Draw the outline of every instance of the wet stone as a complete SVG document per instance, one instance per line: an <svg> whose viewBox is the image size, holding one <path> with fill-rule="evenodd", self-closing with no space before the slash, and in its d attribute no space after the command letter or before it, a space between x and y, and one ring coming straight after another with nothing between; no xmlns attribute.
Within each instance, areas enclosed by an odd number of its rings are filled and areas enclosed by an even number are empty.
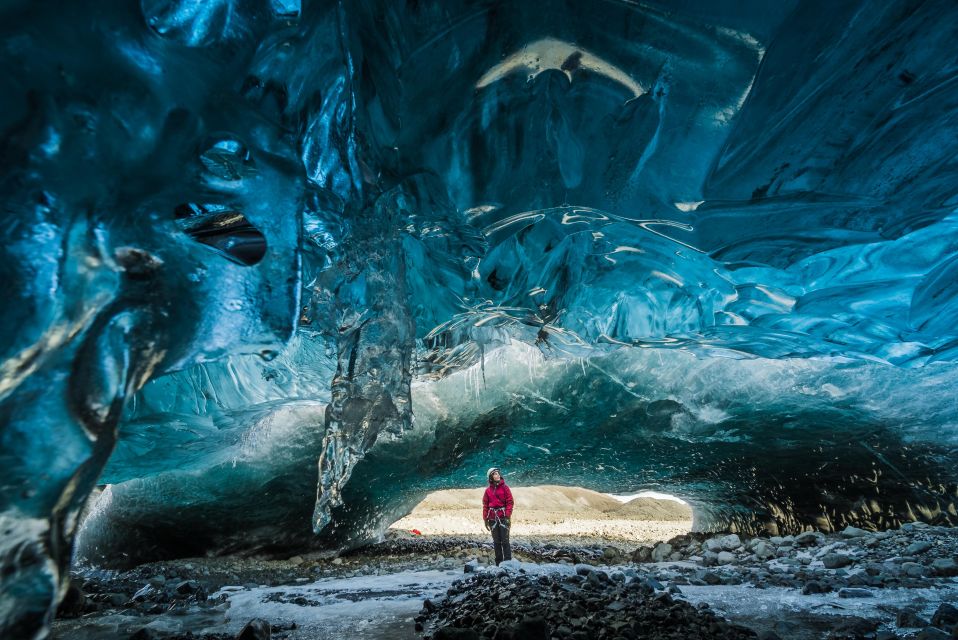
<svg viewBox="0 0 958 640"><path fill-rule="evenodd" d="M835 569L849 566L852 562L851 558L846 555L837 553L828 553L821 558L824 566L829 569Z"/></svg>
<svg viewBox="0 0 958 640"><path fill-rule="evenodd" d="M906 547L905 552L906 555L916 555L924 553L932 548L933 545L929 542L925 541L918 541L911 544Z"/></svg>
<svg viewBox="0 0 958 640"><path fill-rule="evenodd" d="M935 627L946 629L950 629L958 624L958 608L948 603L943 603L938 608L932 617L931 624Z"/></svg>
<svg viewBox="0 0 958 640"><path fill-rule="evenodd" d="M799 535L794 538L794 544L798 546L818 546L824 543L825 536L819 532L815 531L808 531Z"/></svg>
<svg viewBox="0 0 958 640"><path fill-rule="evenodd" d="M270 640L271 636L271 628L267 621L260 619L253 619L248 622L237 636L235 640Z"/></svg>
<svg viewBox="0 0 958 640"><path fill-rule="evenodd" d="M896 616L896 626L900 628L920 628L928 626L929 622L920 617L914 610L906 609L898 612Z"/></svg>
<svg viewBox="0 0 958 640"><path fill-rule="evenodd" d="M931 567L934 575L944 577L951 577L958 576L958 563L956 563L954 559L948 558L940 558L933 561Z"/></svg>

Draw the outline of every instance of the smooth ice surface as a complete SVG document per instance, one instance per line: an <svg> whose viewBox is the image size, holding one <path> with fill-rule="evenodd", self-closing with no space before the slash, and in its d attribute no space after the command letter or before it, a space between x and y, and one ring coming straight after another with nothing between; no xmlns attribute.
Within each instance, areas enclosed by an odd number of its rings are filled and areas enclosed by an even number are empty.
<svg viewBox="0 0 958 640"><path fill-rule="evenodd" d="M452 1L328 3L164 0L36 3L14 0L0 10L0 153L3 230L0 391L0 556L11 569L0 576L0 633L42 634L62 586L84 503L97 484L109 484L84 527L78 555L93 561L356 544L370 539L432 489L473 484L492 459L521 482L569 482L608 492L672 491L695 506L699 526L783 529L958 520L954 393L958 348L958 155L957 10L953 2L718 2Z"/></svg>

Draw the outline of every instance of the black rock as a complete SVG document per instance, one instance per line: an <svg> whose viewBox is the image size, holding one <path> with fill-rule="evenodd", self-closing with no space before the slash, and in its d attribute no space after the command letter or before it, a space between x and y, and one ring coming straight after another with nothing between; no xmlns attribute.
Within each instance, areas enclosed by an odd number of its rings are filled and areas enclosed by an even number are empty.
<svg viewBox="0 0 958 640"><path fill-rule="evenodd" d="M943 603L938 607L931 620L932 625L941 629L950 630L953 626L958 625L958 608L947 603Z"/></svg>
<svg viewBox="0 0 958 640"><path fill-rule="evenodd" d="M543 618L539 617L529 617L522 620L510 629L505 629L501 631L498 637L504 640L549 640L551 634L548 626Z"/></svg>
<svg viewBox="0 0 958 640"><path fill-rule="evenodd" d="M723 581L722 577L718 574L712 571L708 571L703 575L702 580L708 585L721 585Z"/></svg>
<svg viewBox="0 0 958 640"><path fill-rule="evenodd" d="M820 544L825 540L824 535L818 532L808 531L810 532L805 532L795 537L794 541L794 545L799 546L815 546Z"/></svg>
<svg viewBox="0 0 958 640"><path fill-rule="evenodd" d="M141 628L130 636L128 640L158 640L162 637L156 630L149 628Z"/></svg>
<svg viewBox="0 0 958 640"><path fill-rule="evenodd" d="M640 563L649 562L651 559L651 547L647 546L639 546L633 553L631 557L632 562L636 563Z"/></svg>
<svg viewBox="0 0 958 640"><path fill-rule="evenodd" d="M184 580L177 584L175 588L175 592L180 595L189 595L195 593L199 590L199 584L194 580Z"/></svg>
<svg viewBox="0 0 958 640"><path fill-rule="evenodd" d="M445 627L436 631L433 636L433 640L480 640L480 636L475 630L467 628L451 627Z"/></svg>
<svg viewBox="0 0 958 640"><path fill-rule="evenodd" d="M270 640L271 634L271 629L269 623L262 619L251 619L245 626L236 637L236 640Z"/></svg>
<svg viewBox="0 0 958 640"><path fill-rule="evenodd" d="M899 611L896 617L896 625L900 628L919 628L928 626L929 622L919 617L915 611L906 608L905 610Z"/></svg>
<svg viewBox="0 0 958 640"><path fill-rule="evenodd" d="M803 586L802 593L804 595L819 594L831 591L830 587L817 581L809 581Z"/></svg>
<svg viewBox="0 0 958 640"><path fill-rule="evenodd" d="M79 616L83 613L87 605L87 599L85 595L75 582L71 582L69 587L57 611L57 616L62 618Z"/></svg>
<svg viewBox="0 0 958 640"><path fill-rule="evenodd" d="M869 637L873 635L879 625L879 622L856 617L844 618L836 624L829 638L850 638Z"/></svg>

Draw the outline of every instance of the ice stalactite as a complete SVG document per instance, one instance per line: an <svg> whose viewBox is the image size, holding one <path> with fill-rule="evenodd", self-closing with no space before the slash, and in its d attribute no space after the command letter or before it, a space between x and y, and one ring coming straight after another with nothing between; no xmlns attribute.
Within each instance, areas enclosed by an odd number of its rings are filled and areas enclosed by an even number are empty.
<svg viewBox="0 0 958 640"><path fill-rule="evenodd" d="M348 481L356 464L381 435L399 436L410 427L412 412L410 390L412 361L415 342L415 325L409 310L406 289L406 265L398 233L391 238L368 234L367 230L390 224L395 215L390 197L381 197L376 206L361 213L353 225L352 249L357 252L349 257L356 261L340 269L342 280L336 283L335 302L330 310L334 317L337 340L337 367L331 386L331 400L326 411L326 431L319 463L319 479L313 524L318 534L329 524L331 509L342 505L342 488Z"/></svg>

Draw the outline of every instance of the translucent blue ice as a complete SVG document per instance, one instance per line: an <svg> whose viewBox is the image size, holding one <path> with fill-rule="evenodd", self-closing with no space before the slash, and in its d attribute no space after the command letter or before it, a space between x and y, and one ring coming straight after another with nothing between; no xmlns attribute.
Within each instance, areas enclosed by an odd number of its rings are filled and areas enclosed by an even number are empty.
<svg viewBox="0 0 958 640"><path fill-rule="evenodd" d="M372 538L430 488L470 485L494 461L523 481L568 482L608 490L668 488L695 504L700 526L792 530L804 527L887 526L910 519L955 523L958 329L958 50L953 43L958 13L953 3L802 2L378 2L304 3L294 0L164 0L32 3L16 0L0 9L0 190L4 232L0 457L0 635L44 635L75 545L80 560L108 563L199 553L353 545ZM97 497L78 537L82 509L98 484Z"/></svg>

